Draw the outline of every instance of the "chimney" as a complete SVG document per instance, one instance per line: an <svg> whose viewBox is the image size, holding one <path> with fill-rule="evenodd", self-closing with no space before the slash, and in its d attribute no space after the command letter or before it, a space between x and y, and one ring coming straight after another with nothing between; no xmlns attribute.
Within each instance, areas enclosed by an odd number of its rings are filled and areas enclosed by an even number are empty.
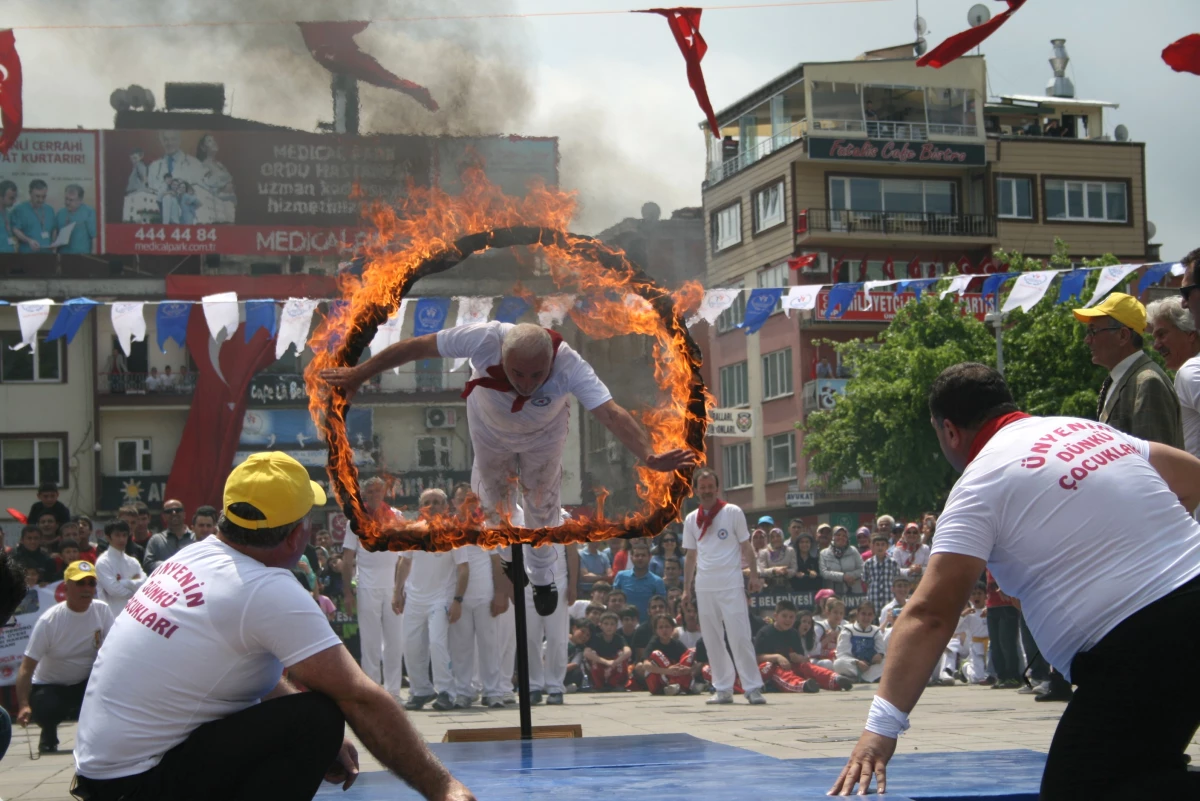
<svg viewBox="0 0 1200 801"><path fill-rule="evenodd" d="M1070 79L1066 77L1065 72L1070 59L1065 49L1065 39L1055 39L1050 41L1053 46L1053 56L1049 61L1054 73L1054 78L1047 83L1046 91L1049 96L1061 98L1075 98L1075 88Z"/></svg>

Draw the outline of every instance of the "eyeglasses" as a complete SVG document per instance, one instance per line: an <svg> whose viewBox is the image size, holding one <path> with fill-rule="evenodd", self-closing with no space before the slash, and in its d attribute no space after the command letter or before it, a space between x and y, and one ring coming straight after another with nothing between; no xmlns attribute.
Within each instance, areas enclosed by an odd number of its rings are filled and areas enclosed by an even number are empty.
<svg viewBox="0 0 1200 801"><path fill-rule="evenodd" d="M1105 331L1111 331L1120 330L1126 326L1111 326L1100 328L1092 328L1090 327L1086 328L1084 336L1085 340L1094 338L1098 334Z"/></svg>
<svg viewBox="0 0 1200 801"><path fill-rule="evenodd" d="M1182 298L1186 303L1189 299L1190 294L1196 289L1200 288L1200 284L1189 284L1179 287L1179 291Z"/></svg>
<svg viewBox="0 0 1200 801"><path fill-rule="evenodd" d="M168 508L163 510L165 514L183 514L184 511L183 508Z"/></svg>

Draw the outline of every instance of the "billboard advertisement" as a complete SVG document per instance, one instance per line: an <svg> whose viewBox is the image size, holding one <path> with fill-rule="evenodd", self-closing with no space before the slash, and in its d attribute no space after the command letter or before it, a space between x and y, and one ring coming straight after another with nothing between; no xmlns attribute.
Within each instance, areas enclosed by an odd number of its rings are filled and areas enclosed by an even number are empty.
<svg viewBox="0 0 1200 801"><path fill-rule="evenodd" d="M0 252L85 254L103 252L100 239L102 232L99 193L98 131L66 130L23 130L8 154L0 156L0 209L6 228L0 238Z"/></svg>

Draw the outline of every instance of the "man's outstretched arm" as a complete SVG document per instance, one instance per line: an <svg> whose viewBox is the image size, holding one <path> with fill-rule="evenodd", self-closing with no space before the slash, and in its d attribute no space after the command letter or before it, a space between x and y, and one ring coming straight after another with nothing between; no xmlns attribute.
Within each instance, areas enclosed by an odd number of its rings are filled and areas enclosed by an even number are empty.
<svg viewBox="0 0 1200 801"><path fill-rule="evenodd" d="M354 367L336 368L328 368L321 371L320 378L332 385L344 389L348 396L352 396L362 384L376 375L411 362L426 359L439 358L436 332L395 343L367 360Z"/></svg>
<svg viewBox="0 0 1200 801"><path fill-rule="evenodd" d="M630 413L611 399L591 410L598 420L607 428L641 461L649 468L661 472L672 472L683 467L695 465L695 456L692 451L685 449L675 449L659 454L653 453L650 439L646 431L633 417Z"/></svg>

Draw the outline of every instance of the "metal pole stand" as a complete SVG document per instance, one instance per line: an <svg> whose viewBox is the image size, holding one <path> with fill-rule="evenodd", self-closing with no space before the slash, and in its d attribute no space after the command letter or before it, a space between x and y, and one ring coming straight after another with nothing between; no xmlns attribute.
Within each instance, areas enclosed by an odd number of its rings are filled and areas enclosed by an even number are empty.
<svg viewBox="0 0 1200 801"><path fill-rule="evenodd" d="M533 740L531 713L528 646L526 616L525 589L514 584L514 614L516 634L516 661L518 680L518 691L521 740ZM514 576L521 577L525 576L523 545L514 543L511 548L511 567Z"/></svg>

